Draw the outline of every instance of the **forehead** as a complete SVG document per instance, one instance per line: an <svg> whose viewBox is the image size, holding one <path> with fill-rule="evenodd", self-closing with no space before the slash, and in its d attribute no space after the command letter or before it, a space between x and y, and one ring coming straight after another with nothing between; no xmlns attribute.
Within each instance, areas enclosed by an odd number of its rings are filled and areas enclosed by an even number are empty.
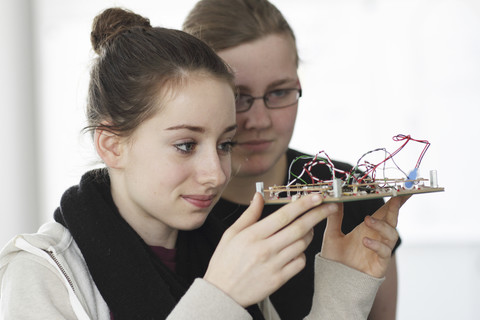
<svg viewBox="0 0 480 320"><path fill-rule="evenodd" d="M235 74L235 79L236 85L255 86L285 78L297 78L296 47L290 36L283 34L272 34L253 41L217 52L232 68Z"/></svg>
<svg viewBox="0 0 480 320"><path fill-rule="evenodd" d="M187 78L179 84L171 85L169 89L162 95L164 99L159 111L155 117L165 126L176 125L180 123L200 125L208 128L217 125L230 125L235 122L234 92L230 83L226 80L216 78L212 76L196 75Z"/></svg>

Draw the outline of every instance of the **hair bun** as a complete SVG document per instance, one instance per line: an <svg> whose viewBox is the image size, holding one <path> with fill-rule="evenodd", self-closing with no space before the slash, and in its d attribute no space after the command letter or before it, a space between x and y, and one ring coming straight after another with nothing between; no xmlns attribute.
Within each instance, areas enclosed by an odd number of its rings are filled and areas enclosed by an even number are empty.
<svg viewBox="0 0 480 320"><path fill-rule="evenodd" d="M151 28L150 21L148 19L128 10L119 8L110 8L105 10L94 18L91 35L91 42L95 52L100 53L100 48L116 36L129 29L135 27Z"/></svg>

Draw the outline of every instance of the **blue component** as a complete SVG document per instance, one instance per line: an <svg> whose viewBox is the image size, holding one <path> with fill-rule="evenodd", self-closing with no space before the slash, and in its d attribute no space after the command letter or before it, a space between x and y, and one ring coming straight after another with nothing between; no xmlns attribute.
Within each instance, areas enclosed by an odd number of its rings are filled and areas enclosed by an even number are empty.
<svg viewBox="0 0 480 320"><path fill-rule="evenodd" d="M407 180L415 180L417 178L417 174L418 168L414 168L408 175ZM414 186L414 182L412 181L408 181L406 182L405 183L405 188L410 189Z"/></svg>

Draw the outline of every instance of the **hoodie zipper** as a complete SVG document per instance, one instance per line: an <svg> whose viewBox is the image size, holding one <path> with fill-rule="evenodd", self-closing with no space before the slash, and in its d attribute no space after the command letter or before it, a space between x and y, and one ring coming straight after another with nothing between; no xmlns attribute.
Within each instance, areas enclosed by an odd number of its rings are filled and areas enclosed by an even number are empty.
<svg viewBox="0 0 480 320"><path fill-rule="evenodd" d="M75 294L75 289L73 283L73 282L67 273L64 268L58 260L53 251L49 250L42 250L44 251L49 255L58 267L69 284Z"/></svg>
<svg viewBox="0 0 480 320"><path fill-rule="evenodd" d="M58 271L63 275L66 282L63 283L68 291L69 298L74 312L78 319L84 319L91 320L91 317L87 314L86 310L83 306L78 297L71 277L67 273L65 269L56 256L54 248L44 249L39 248L34 246L21 237L17 237L15 241L15 246L20 249L47 260L51 265L56 267Z"/></svg>

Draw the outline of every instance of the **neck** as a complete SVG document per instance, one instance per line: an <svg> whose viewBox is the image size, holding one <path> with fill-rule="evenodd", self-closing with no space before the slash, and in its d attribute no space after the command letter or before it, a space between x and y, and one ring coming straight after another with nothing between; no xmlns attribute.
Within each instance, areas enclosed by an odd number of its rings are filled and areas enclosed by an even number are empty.
<svg viewBox="0 0 480 320"><path fill-rule="evenodd" d="M264 173L256 175L239 175L232 177L224 192L222 194L222 198L232 202L244 205L249 205L256 191L256 182L263 182L265 186L282 185L284 182L287 169L287 157L285 153L276 164L271 169Z"/></svg>
<svg viewBox="0 0 480 320"><path fill-rule="evenodd" d="M167 249L174 249L176 245L176 241L178 237L178 230L174 229L165 230L163 233L159 233L158 230L150 230L150 228L139 228L141 231L136 230L145 242L150 246L158 246L163 247Z"/></svg>

